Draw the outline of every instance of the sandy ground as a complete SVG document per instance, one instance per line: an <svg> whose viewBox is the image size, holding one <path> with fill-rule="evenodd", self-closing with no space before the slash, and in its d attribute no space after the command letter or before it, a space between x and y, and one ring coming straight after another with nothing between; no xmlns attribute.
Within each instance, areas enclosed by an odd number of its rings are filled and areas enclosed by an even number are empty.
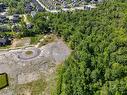
<svg viewBox="0 0 127 95"><path fill-rule="evenodd" d="M9 87L8 87L4 89L0 90L0 95L17 95L17 91L19 93L20 91L19 89L17 90L17 85L21 84L25 84L31 82L35 80L37 80L42 77L41 76L42 74L47 82L53 79L53 76L55 72L55 69L56 65L61 63L70 55L71 51L65 44L62 40L57 40L44 46L39 48L33 47L28 48L24 48L20 49L1 52L0 53L0 73L6 72L8 74L9 78ZM47 87L45 91L47 92L39 95L49 95L50 91L50 89L51 88ZM24 93L22 94L27 95L31 95L29 89L25 89ZM25 52L28 50L33 52L32 55L28 56L27 54L27 57ZM47 83L47 85L50 86L50 83ZM49 94L46 94L47 93Z"/></svg>
<svg viewBox="0 0 127 95"><path fill-rule="evenodd" d="M31 42L30 38L29 38L25 37L27 38L18 39L14 39L12 43L11 48L14 48L24 46L30 45L30 41Z"/></svg>

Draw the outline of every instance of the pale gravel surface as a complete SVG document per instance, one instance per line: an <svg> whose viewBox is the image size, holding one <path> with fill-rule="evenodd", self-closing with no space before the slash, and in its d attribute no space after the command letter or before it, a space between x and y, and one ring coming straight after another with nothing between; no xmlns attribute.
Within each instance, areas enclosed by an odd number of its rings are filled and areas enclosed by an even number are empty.
<svg viewBox="0 0 127 95"><path fill-rule="evenodd" d="M48 80L48 76L47 75L53 74L55 69L54 70L55 65L60 63L64 61L68 56L71 52L71 50L66 46L62 40L57 40L57 41L50 43L40 48L35 48L35 47L19 49L15 50L11 50L7 52L6 51L2 52L0 52L0 73L6 72L8 74L9 78L9 87L6 88L2 90L0 90L0 95L18 95L16 94L17 88L15 87L19 84L24 84L31 81L39 79L41 76L41 74L45 75L45 79ZM25 55L25 51L26 51L29 50L33 51L33 55L27 56Z"/></svg>

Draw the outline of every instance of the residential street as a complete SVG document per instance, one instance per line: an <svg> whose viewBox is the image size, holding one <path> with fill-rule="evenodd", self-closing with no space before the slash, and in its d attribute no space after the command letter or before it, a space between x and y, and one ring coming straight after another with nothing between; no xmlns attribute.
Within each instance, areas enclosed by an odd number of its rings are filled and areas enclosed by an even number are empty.
<svg viewBox="0 0 127 95"><path fill-rule="evenodd" d="M52 13L56 13L61 12L61 10L64 11L69 11L80 10L84 10L84 6L71 8L63 8L60 10L53 10L48 9L45 5L38 0L36 0L45 10Z"/></svg>

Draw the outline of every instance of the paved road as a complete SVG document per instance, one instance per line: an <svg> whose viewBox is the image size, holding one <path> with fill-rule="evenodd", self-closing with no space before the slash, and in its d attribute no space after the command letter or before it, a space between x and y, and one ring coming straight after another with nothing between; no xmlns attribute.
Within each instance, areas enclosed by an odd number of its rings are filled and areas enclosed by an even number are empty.
<svg viewBox="0 0 127 95"><path fill-rule="evenodd" d="M43 4L38 0L36 0L45 10L52 13L57 13L61 11L58 10L50 10Z"/></svg>
<svg viewBox="0 0 127 95"><path fill-rule="evenodd" d="M45 10L52 13L57 13L62 11L59 10L50 10L42 3L38 0L36 0ZM68 11L79 10L84 10L84 9L83 5L82 7L78 7L70 8L63 8L60 10L64 11Z"/></svg>

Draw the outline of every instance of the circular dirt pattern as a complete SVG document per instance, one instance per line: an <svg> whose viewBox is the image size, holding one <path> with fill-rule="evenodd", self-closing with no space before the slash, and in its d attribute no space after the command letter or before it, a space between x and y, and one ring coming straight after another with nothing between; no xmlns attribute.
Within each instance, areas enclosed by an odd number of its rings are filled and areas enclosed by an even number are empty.
<svg viewBox="0 0 127 95"><path fill-rule="evenodd" d="M32 59L40 55L41 51L40 49L36 48L28 48L18 53L18 58L23 60L27 60Z"/></svg>
<svg viewBox="0 0 127 95"><path fill-rule="evenodd" d="M33 51L26 51L26 53L25 51L26 55L32 55L33 53Z"/></svg>

